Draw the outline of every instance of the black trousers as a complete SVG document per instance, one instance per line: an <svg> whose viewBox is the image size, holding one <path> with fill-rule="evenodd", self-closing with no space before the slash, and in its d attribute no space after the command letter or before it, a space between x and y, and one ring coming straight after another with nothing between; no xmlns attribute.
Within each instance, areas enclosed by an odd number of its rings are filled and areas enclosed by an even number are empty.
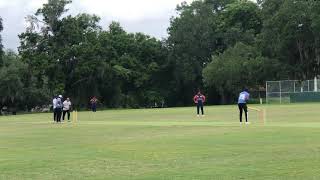
<svg viewBox="0 0 320 180"><path fill-rule="evenodd" d="M201 108L201 112L203 116L204 114L203 104L197 104L197 112L198 116L200 112L199 112Z"/></svg>
<svg viewBox="0 0 320 180"><path fill-rule="evenodd" d="M245 113L246 122L248 122L248 112L247 105L244 103L239 103L238 105L240 113L240 122L242 122L242 118L243 110Z"/></svg>
<svg viewBox="0 0 320 180"><path fill-rule="evenodd" d="M61 108L56 108L57 113L57 117L55 118L57 118L57 122L61 122L62 110Z"/></svg>
<svg viewBox="0 0 320 180"><path fill-rule="evenodd" d="M96 112L96 107L97 109L96 104L92 104L91 106L92 112Z"/></svg>
<svg viewBox="0 0 320 180"><path fill-rule="evenodd" d="M68 110L63 110L63 120L64 122L65 118L66 113L69 121L70 119L70 111Z"/></svg>
<svg viewBox="0 0 320 180"><path fill-rule="evenodd" d="M54 120L55 123L57 120L57 109L55 107L53 110Z"/></svg>

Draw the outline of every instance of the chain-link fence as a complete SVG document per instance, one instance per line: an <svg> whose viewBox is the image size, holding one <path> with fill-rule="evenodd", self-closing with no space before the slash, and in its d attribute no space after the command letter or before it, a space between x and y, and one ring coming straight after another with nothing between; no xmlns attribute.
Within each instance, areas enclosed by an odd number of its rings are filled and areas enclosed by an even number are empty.
<svg viewBox="0 0 320 180"><path fill-rule="evenodd" d="M315 78L314 80L309 80L303 81L295 80L273 81L267 81L266 84L266 103L283 103L304 102L320 102L320 80L319 80Z"/></svg>

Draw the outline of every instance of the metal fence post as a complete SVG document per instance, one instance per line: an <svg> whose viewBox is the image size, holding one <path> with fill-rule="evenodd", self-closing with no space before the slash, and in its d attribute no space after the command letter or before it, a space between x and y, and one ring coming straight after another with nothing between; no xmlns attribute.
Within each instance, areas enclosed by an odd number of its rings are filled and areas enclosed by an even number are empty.
<svg viewBox="0 0 320 180"><path fill-rule="evenodd" d="M280 104L282 104L282 92L281 81L279 81L280 95Z"/></svg>

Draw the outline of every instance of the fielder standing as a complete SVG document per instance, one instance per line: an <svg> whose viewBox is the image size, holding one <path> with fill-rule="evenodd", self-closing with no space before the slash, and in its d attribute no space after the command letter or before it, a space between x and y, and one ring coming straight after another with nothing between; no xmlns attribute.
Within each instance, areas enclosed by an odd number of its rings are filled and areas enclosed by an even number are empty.
<svg viewBox="0 0 320 180"><path fill-rule="evenodd" d="M96 112L98 99L94 96L90 101L91 107L92 112Z"/></svg>
<svg viewBox="0 0 320 180"><path fill-rule="evenodd" d="M197 116L199 117L200 112L199 112L201 108L202 117L203 115L204 117L204 111L203 106L206 100L206 97L199 91L194 97L193 99L195 104L197 105Z"/></svg>

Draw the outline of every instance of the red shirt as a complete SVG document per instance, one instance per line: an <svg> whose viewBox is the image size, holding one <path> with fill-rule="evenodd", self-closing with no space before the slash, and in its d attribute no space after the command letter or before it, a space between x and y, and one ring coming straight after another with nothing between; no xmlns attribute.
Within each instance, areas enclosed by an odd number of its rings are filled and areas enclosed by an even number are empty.
<svg viewBox="0 0 320 180"><path fill-rule="evenodd" d="M96 104L98 100L99 99L93 98L90 100L91 104Z"/></svg>
<svg viewBox="0 0 320 180"><path fill-rule="evenodd" d="M198 102L204 103L206 101L206 97L204 95L200 94L201 95L198 94L196 95L195 95L193 99L196 104L200 103Z"/></svg>

